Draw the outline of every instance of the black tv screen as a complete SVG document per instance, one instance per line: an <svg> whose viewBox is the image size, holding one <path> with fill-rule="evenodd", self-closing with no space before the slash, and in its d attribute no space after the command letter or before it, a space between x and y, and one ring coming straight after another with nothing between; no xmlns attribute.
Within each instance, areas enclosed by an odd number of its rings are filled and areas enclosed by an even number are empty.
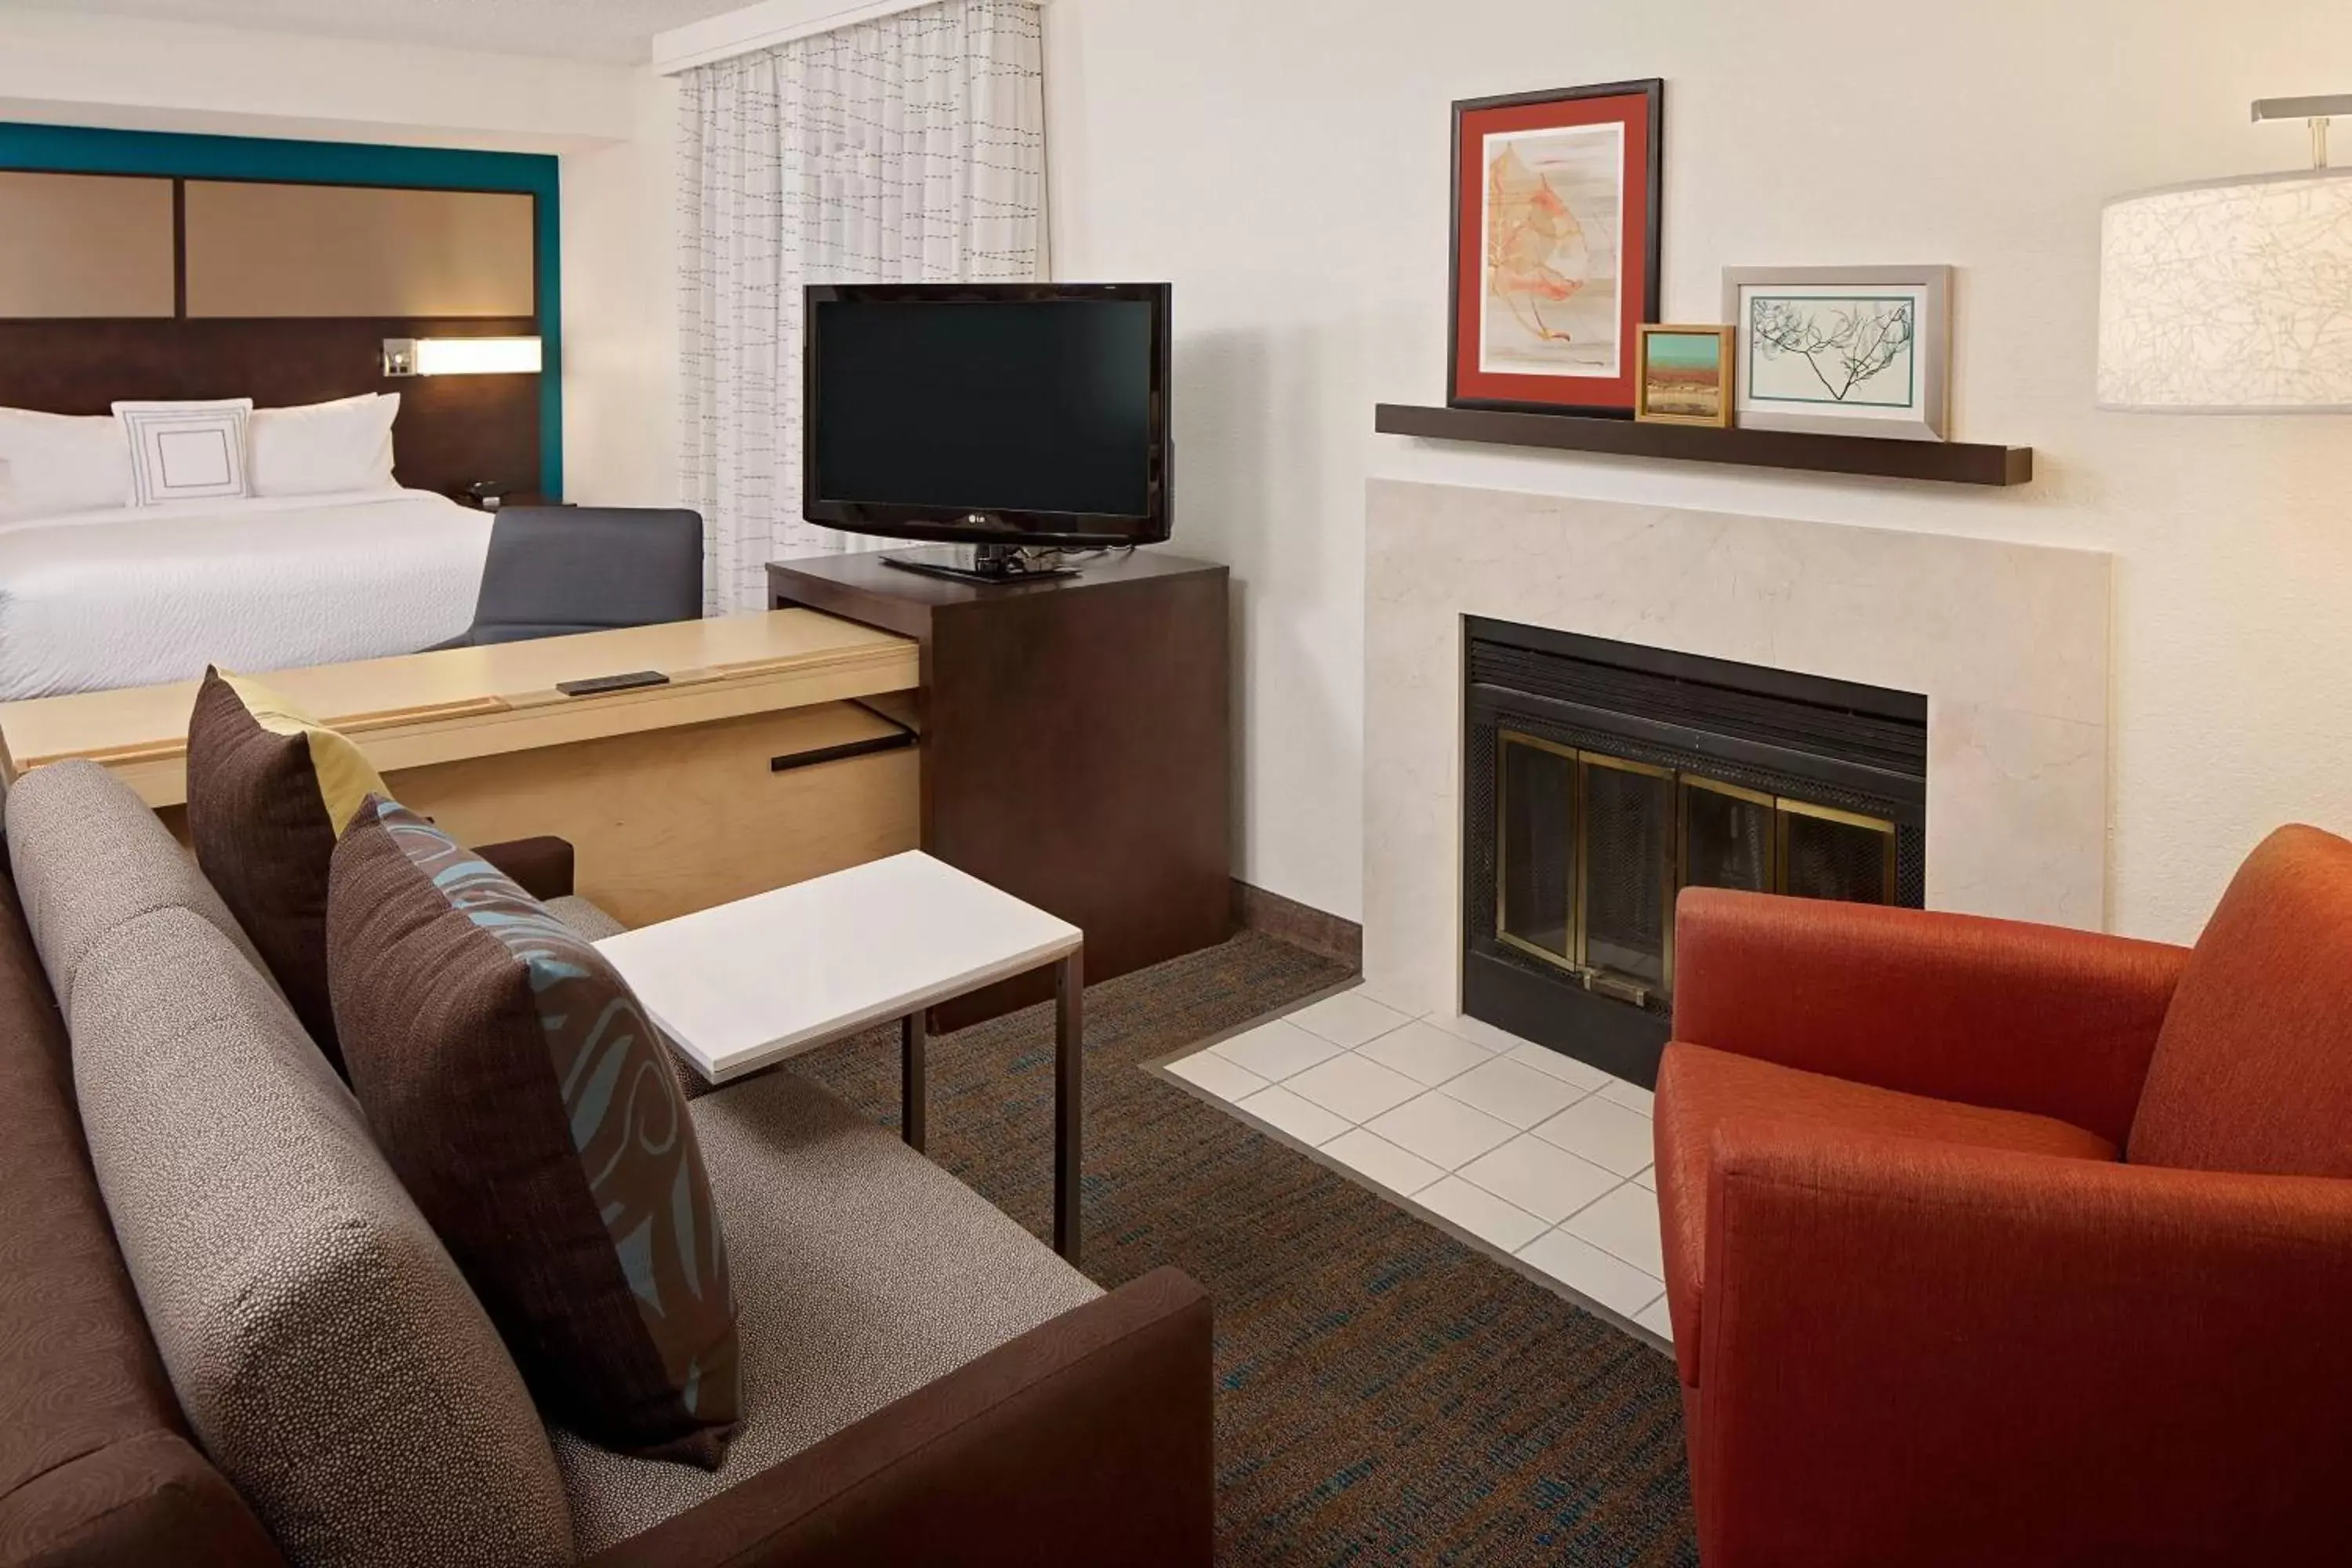
<svg viewBox="0 0 2352 1568"><path fill-rule="evenodd" d="M891 536L999 543L1133 543L1167 538L1167 287L1163 285L814 286L807 291L803 514L814 522Z"/></svg>

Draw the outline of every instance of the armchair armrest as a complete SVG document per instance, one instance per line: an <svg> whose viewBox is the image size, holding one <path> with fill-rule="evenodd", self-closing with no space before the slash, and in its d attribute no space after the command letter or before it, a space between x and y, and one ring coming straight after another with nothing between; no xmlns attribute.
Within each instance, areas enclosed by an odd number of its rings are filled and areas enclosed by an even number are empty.
<svg viewBox="0 0 2352 1568"><path fill-rule="evenodd" d="M1690 889L1677 903L1675 1038L1890 1089L2057 1118L2124 1145L2155 1044L2189 950L2103 934L1960 915Z"/></svg>
<svg viewBox="0 0 2352 1568"><path fill-rule="evenodd" d="M476 847L475 852L537 899L543 900L570 896L574 891L575 851L570 841L555 837L537 837Z"/></svg>
<svg viewBox="0 0 2352 1568"><path fill-rule="evenodd" d="M1206 1568L1213 1555L1212 1306L1204 1290L1178 1269L1161 1268L1068 1312L667 1522L594 1555L587 1568L801 1568L819 1564L925 1563L929 1568L1043 1563Z"/></svg>
<svg viewBox="0 0 2352 1568"><path fill-rule="evenodd" d="M2183 1171L1878 1140L1789 1122L1729 1121L1717 1131L1696 1452L1702 1556L1717 1568L1753 1564L2314 1562L2341 1551L2339 1490L2352 1456L2343 1391L2352 1387L2352 1338L2342 1332L2341 1304L2352 1289L2352 1182Z"/></svg>

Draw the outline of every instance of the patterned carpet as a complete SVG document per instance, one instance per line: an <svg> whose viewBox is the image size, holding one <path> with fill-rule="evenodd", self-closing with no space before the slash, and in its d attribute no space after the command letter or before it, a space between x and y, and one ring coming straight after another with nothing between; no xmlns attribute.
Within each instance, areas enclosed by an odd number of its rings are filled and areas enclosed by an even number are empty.
<svg viewBox="0 0 2352 1568"><path fill-rule="evenodd" d="M1108 1288L1170 1262L1201 1280L1215 1300L1219 1378L1220 1562L1229 1564L1696 1564L1675 1378L1668 1360L1311 1160L1138 1067L1334 984L1343 972L1290 946L1247 931L1223 945L1087 991L1086 1271ZM1049 1010L1038 1007L931 1042L930 1155L1042 1237L1049 1234L1052 1042ZM895 1026L812 1053L793 1066L895 1126L898 1057Z"/></svg>

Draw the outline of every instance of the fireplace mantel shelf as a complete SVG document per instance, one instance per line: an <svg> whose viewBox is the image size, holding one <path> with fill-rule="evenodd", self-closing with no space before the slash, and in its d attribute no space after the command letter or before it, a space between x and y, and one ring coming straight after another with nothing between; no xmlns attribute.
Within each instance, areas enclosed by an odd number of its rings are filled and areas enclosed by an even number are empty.
<svg viewBox="0 0 2352 1568"><path fill-rule="evenodd" d="M2032 447L1700 427L1580 416L1384 404L1376 406L1376 431L1383 434L1627 456L1999 487L2024 485L2033 478Z"/></svg>

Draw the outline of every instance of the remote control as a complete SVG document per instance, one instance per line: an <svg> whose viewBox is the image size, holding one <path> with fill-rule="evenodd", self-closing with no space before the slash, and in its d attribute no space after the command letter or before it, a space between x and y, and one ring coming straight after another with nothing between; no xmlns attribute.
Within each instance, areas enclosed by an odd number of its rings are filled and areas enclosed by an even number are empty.
<svg viewBox="0 0 2352 1568"><path fill-rule="evenodd" d="M569 697L584 697L638 688L668 684L669 678L661 672L646 670L557 683L556 690Z"/></svg>

